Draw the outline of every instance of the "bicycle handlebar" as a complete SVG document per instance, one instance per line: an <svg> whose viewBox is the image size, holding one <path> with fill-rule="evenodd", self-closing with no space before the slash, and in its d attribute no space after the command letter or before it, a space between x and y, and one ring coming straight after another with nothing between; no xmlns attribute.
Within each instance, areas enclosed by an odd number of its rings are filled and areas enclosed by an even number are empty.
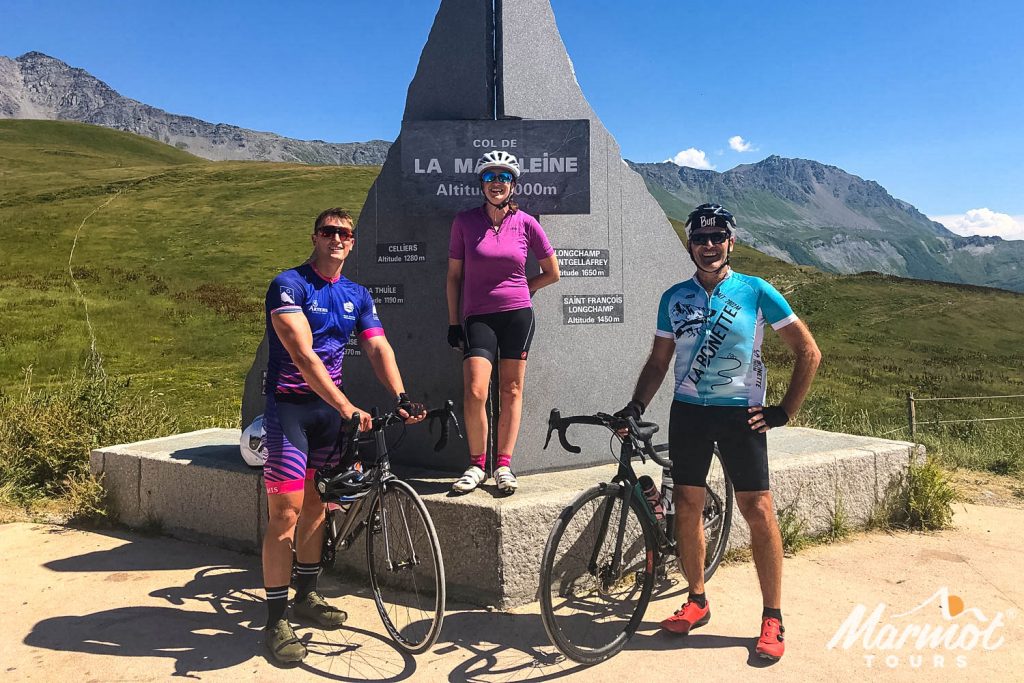
<svg viewBox="0 0 1024 683"><path fill-rule="evenodd" d="M567 452L580 453L581 449L569 442L566 433L569 426L576 424L603 426L621 437L621 432L625 429L627 438L631 441L635 451L640 454L641 460L646 455L663 467L671 467L671 461L657 454L667 450L667 446L653 446L650 440L659 429L657 424L650 422L637 422L631 417L624 418L599 412L592 415L580 415L562 418L559 409L552 409L549 416L547 437L543 448L548 447L553 432L557 432L560 444Z"/></svg>
<svg viewBox="0 0 1024 683"><path fill-rule="evenodd" d="M394 422L406 420L398 412L398 407L386 413L373 417L371 428L365 432L359 431L360 421L360 412L353 413L349 420L343 422L338 440L341 456L341 462L357 459L359 439L361 435L372 434L381 431ZM428 429L432 433L435 420L441 422L441 432L439 438L434 447L435 453L441 450L447 445L450 434L450 424L454 423L456 432L459 438L463 438L460 426L454 411L454 402L448 398L443 406L427 411L425 420L429 422Z"/></svg>

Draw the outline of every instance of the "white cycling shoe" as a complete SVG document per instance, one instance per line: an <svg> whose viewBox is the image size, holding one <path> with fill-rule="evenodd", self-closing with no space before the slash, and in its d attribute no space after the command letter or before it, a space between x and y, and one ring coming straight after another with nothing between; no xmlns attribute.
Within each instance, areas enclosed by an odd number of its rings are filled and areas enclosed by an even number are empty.
<svg viewBox="0 0 1024 683"><path fill-rule="evenodd" d="M452 485L452 491L458 493L467 493L472 491L478 487L482 482L486 480L487 476L483 469L474 465L469 467L459 479Z"/></svg>
<svg viewBox="0 0 1024 683"><path fill-rule="evenodd" d="M494 475L498 490L506 495L510 495L514 494L518 487L518 481L508 466L502 466L495 470Z"/></svg>

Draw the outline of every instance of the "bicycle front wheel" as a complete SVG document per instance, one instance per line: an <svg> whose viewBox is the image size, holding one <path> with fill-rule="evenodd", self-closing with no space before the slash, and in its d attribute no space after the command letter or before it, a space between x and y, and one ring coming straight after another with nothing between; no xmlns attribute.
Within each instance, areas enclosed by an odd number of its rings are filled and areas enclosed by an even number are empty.
<svg viewBox="0 0 1024 683"><path fill-rule="evenodd" d="M411 653L421 653L430 648L439 636L445 609L445 580L440 546L434 526L423 502L412 487L396 478L384 483L381 493L372 501L367 519L367 556L370 584L378 611L386 630L400 647Z"/></svg>
<svg viewBox="0 0 1024 683"><path fill-rule="evenodd" d="M624 508L625 488L615 484L604 484L586 491L564 510L551 530L542 558L540 596L543 625L553 645L568 658L584 664L593 664L606 660L621 650L637 630L650 599L653 586L656 545L653 530L643 513L637 495L632 496L630 505Z"/></svg>

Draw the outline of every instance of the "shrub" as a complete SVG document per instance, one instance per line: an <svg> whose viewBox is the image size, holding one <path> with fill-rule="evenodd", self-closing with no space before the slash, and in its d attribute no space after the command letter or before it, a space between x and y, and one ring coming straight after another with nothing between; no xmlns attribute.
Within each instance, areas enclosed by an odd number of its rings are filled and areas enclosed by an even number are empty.
<svg viewBox="0 0 1024 683"><path fill-rule="evenodd" d="M951 526L953 514L952 504L960 499L941 467L932 456L921 462L912 459L907 469L890 483L879 509L872 517L872 526L884 528L912 530L940 530Z"/></svg>
<svg viewBox="0 0 1024 683"><path fill-rule="evenodd" d="M791 555L806 547L811 540L806 533L806 522L797 514L796 507L798 500L794 500L777 510L777 517L782 540L783 551L787 555Z"/></svg>
<svg viewBox="0 0 1024 683"><path fill-rule="evenodd" d="M129 394L125 386L106 376L98 362L94 360L83 374L75 374L61 383L38 387L33 385L31 369L26 370L23 384L10 393L0 395L0 497L11 503L26 505L42 497L60 498L69 506L71 516L97 517L104 513L105 507L99 482L91 475L89 461L91 450L98 447L141 440L174 433L177 426L176 421L163 406L144 396Z"/></svg>

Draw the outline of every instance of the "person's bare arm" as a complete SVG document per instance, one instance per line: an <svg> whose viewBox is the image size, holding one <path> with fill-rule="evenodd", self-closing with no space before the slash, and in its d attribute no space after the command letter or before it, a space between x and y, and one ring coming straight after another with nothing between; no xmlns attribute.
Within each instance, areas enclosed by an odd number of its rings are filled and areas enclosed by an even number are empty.
<svg viewBox="0 0 1024 683"><path fill-rule="evenodd" d="M821 353L814 339L806 325L799 319L777 330L778 334L795 356L793 370L787 390L780 405L790 420L798 413L809 390L821 360ZM747 410L752 414L748 422L754 431L765 432L770 428L765 421L761 406L753 406Z"/></svg>
<svg viewBox="0 0 1024 683"><path fill-rule="evenodd" d="M457 325L461 324L460 306L463 274L463 261L459 259L455 259L449 258L446 282L446 294L448 311L449 325Z"/></svg>
<svg viewBox="0 0 1024 683"><path fill-rule="evenodd" d="M560 278L560 271L557 257L553 253L551 256L538 261L541 272L529 279L528 284L530 294L532 295L537 291L542 288L558 282Z"/></svg>
<svg viewBox="0 0 1024 683"><path fill-rule="evenodd" d="M639 376L632 398L639 400L644 406L648 406L660 387L669 368L675 353L675 343L673 339L665 337L656 336L649 356Z"/></svg>
<svg viewBox="0 0 1024 683"><path fill-rule="evenodd" d="M384 334L374 336L362 339L360 343L369 360L377 378L386 389L396 398L406 391L397 364L393 349ZM415 423L424 419L426 415L425 411L417 415L406 415L406 423Z"/></svg>
<svg viewBox="0 0 1024 683"><path fill-rule="evenodd" d="M308 321L301 312L283 312L271 315L271 322L278 337L307 384L322 398L339 412L344 419L349 420L354 412L359 412L361 417L360 421L362 431L371 427L370 414L356 407L334 383L329 373L321 360L313 350L313 337Z"/></svg>

